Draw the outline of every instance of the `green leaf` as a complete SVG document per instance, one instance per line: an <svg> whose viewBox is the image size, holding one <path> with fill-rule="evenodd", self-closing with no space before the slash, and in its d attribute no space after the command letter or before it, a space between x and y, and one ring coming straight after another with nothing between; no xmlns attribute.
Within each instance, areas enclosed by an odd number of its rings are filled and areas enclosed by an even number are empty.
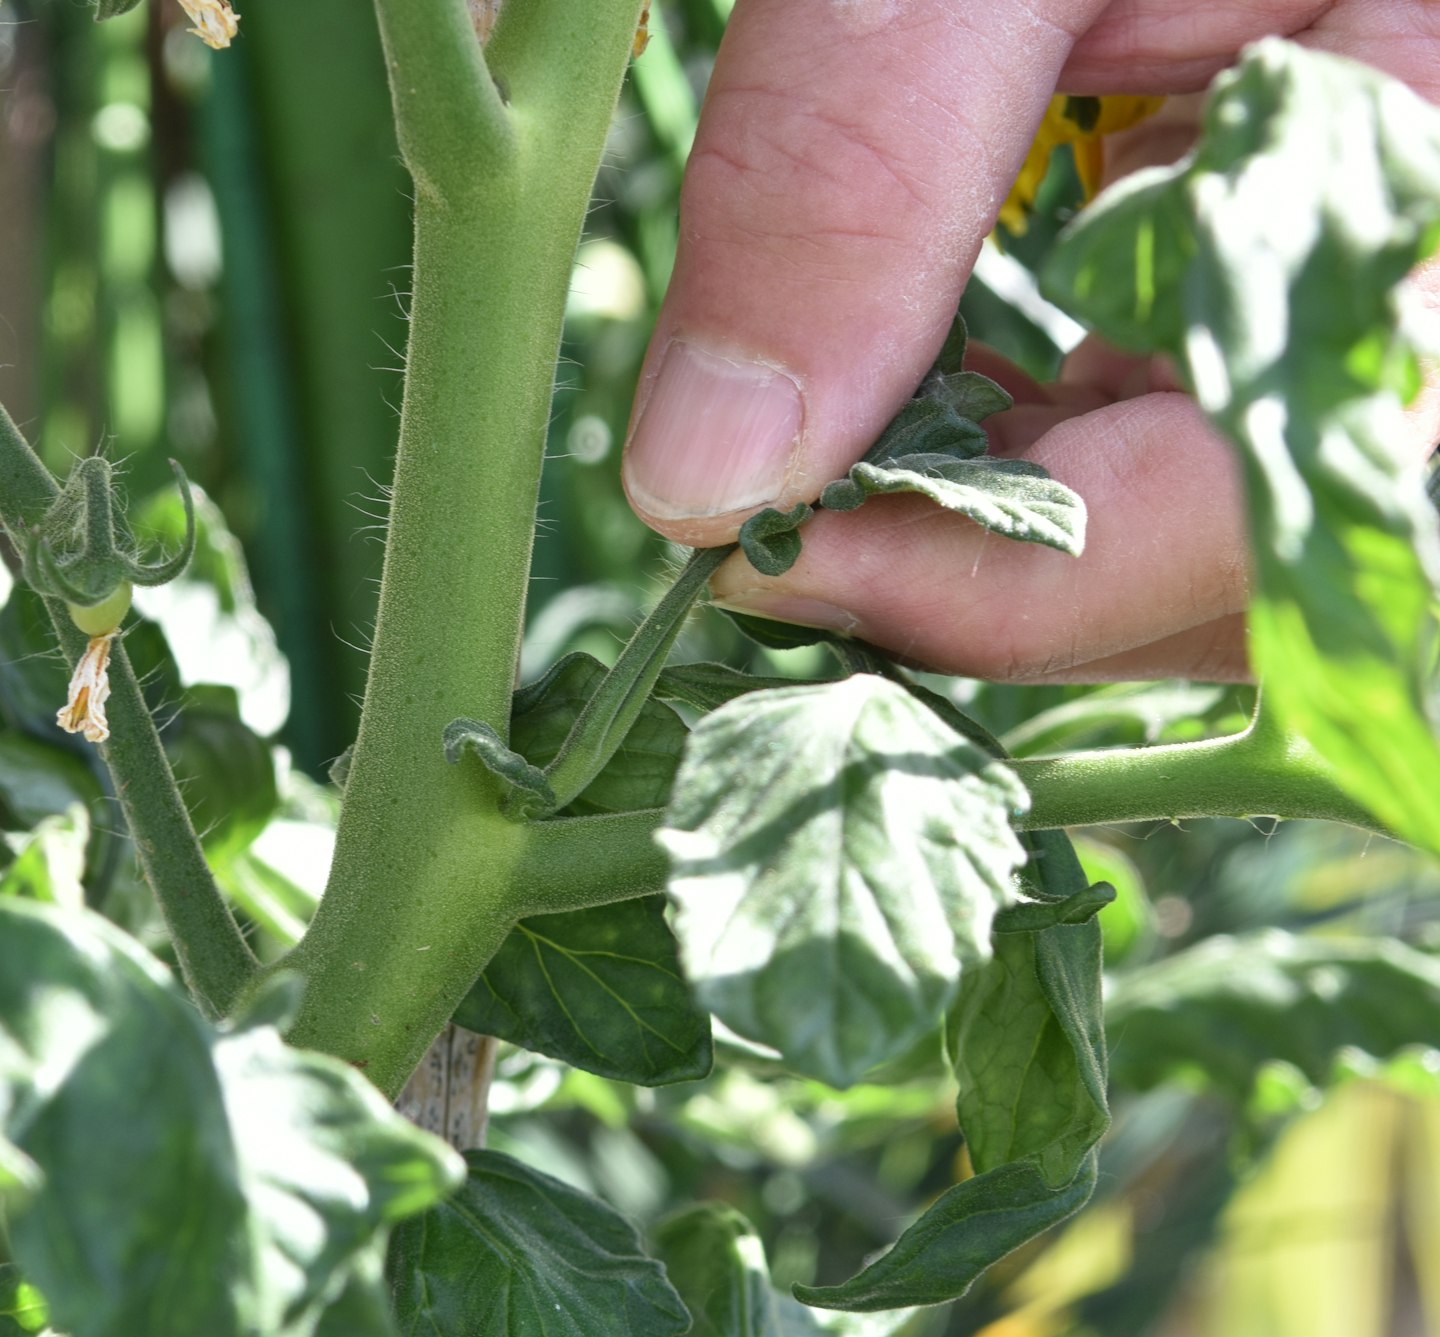
<svg viewBox="0 0 1440 1337"><path fill-rule="evenodd" d="M878 464L861 462L852 467L848 478L828 484L821 494L821 504L829 510L852 511L873 495L918 492L946 509L962 514L989 530L1012 539L1040 543L1077 556L1084 548L1086 514L1083 502L1070 488L1050 478L1040 466L1021 460L993 458L957 459L935 454L901 454Z"/></svg>
<svg viewBox="0 0 1440 1337"><path fill-rule="evenodd" d="M48 1309L43 1298L35 1288L24 1281L19 1272L12 1264L0 1263L0 1337L39 1332L48 1325Z"/></svg>
<svg viewBox="0 0 1440 1337"><path fill-rule="evenodd" d="M77 804L66 814L45 818L31 832L6 837L5 842L13 853L13 861L0 875L0 897L17 896L47 902L71 909L82 909L85 902L83 879L90 825L86 808Z"/></svg>
<svg viewBox="0 0 1440 1337"><path fill-rule="evenodd" d="M703 718L692 734L660 839L673 859L671 890L683 963L701 1001L738 1034L778 1050L793 1070L843 1087L921 1038L953 998L962 965L988 958L993 915L1016 898L1011 875L1024 858L1008 819L1029 801L1011 770L964 740L895 683L868 674L833 683L749 694Z"/></svg>
<svg viewBox="0 0 1440 1337"><path fill-rule="evenodd" d="M753 567L762 574L773 577L785 574L799 557L803 545L797 528L810 519L814 510L802 501L786 512L767 507L747 519L740 529L738 539L740 547Z"/></svg>
<svg viewBox="0 0 1440 1337"><path fill-rule="evenodd" d="M55 1325L75 1337L250 1336L309 1337L324 1310L354 1276L372 1274L388 1225L439 1200L459 1175L453 1152L400 1118L361 1076L337 1060L288 1048L270 1026L218 1033L201 1019L165 971L132 940L92 913L64 914L30 902L0 900L0 1133L37 1165L45 1184L8 1222L14 1258L50 1301Z"/></svg>
<svg viewBox="0 0 1440 1337"><path fill-rule="evenodd" d="M837 634L825 629L799 626L776 620L739 613L733 610L720 609L744 636L764 648L780 650L800 648L835 640Z"/></svg>
<svg viewBox="0 0 1440 1337"><path fill-rule="evenodd" d="M75 804L86 804L100 797L100 788L88 766L75 754L18 734L0 733L0 802L16 828L29 829L47 817L63 814Z"/></svg>
<svg viewBox="0 0 1440 1337"><path fill-rule="evenodd" d="M661 671L652 693L662 700L680 702L702 713L707 713L736 698L751 692L797 685L796 680L773 677L760 677L717 663L693 663L670 666Z"/></svg>
<svg viewBox="0 0 1440 1337"><path fill-rule="evenodd" d="M657 1255L665 1266L669 1278L694 1318L689 1337L824 1337L828 1332L846 1337L888 1337L910 1321L911 1311L892 1312L878 1317L819 1313L772 1289L763 1243L751 1222L727 1203L703 1202L681 1210L658 1224L650 1234Z"/></svg>
<svg viewBox="0 0 1440 1337"><path fill-rule="evenodd" d="M402 1336L439 1333L462 1337L669 1337L687 1332L691 1318L657 1262L645 1255L634 1227L605 1204L498 1152L467 1151L468 1178L458 1194L395 1232L388 1266Z"/></svg>
<svg viewBox="0 0 1440 1337"><path fill-rule="evenodd" d="M685 741L685 725L671 708L654 699L647 700L618 750L600 774L564 812L579 815L636 811L665 805ZM510 744L539 768L548 765L560 751L577 716L607 674L604 665L587 654L571 654L558 661L543 677L514 695Z"/></svg>
<svg viewBox="0 0 1440 1337"><path fill-rule="evenodd" d="M1035 714L1005 732L1003 742L1012 756L1025 757L1100 746L1147 745L1162 741L1179 741L1224 731L1216 728L1216 717L1227 714L1249 717L1247 691L1232 687L1167 680L1153 682L1109 684ZM1176 736L1188 728L1188 735Z"/></svg>
<svg viewBox="0 0 1440 1337"><path fill-rule="evenodd" d="M920 397L907 402L864 457L864 462L883 463L899 457L916 454L933 454L955 459L968 459L983 455L988 448L988 435L977 423L963 416L941 398Z"/></svg>
<svg viewBox="0 0 1440 1337"><path fill-rule="evenodd" d="M1142 1090L1176 1078L1217 1089L1240 1104L1248 1100L1263 1066L1278 1061L1290 1065L1316 1086L1329 1084L1342 1051L1354 1051L1382 1061L1408 1045L1436 1046L1440 1039L1440 960L1391 940L1325 939L1272 931L1249 938L1215 937L1181 953L1117 977L1106 999L1106 1025L1111 1038L1112 1077L1118 1086Z"/></svg>
<svg viewBox="0 0 1440 1337"><path fill-rule="evenodd" d="M891 1249L850 1281L831 1287L795 1286L795 1295L806 1304L862 1311L937 1304L960 1297L991 1264L1076 1212L1089 1199L1097 1179L1096 1158L1092 1152L1068 1187L1058 1193L1050 1191L1033 1162L1012 1163L976 1176L946 1191L900 1238Z"/></svg>
<svg viewBox="0 0 1440 1337"><path fill-rule="evenodd" d="M591 909L531 917L516 925L456 1012L455 1023L606 1077L649 1086L701 1078L711 1071L712 1055L709 1015L696 1006L681 973L677 945L665 922L663 896L647 896Z"/></svg>
<svg viewBox="0 0 1440 1337"><path fill-rule="evenodd" d="M209 857L220 861L247 848L265 827L280 805L272 748L240 719L238 695L233 687L200 684L185 691L183 709L161 733L189 812Z"/></svg>
<svg viewBox="0 0 1440 1337"><path fill-rule="evenodd" d="M450 721L443 731L443 743L446 760L453 765L458 763L466 750L473 752L489 772L505 785L506 794L501 806L505 815L513 820L522 822L554 812L556 805L555 795L542 769L528 762L524 756L509 747L492 727L482 722L461 718Z"/></svg>
<svg viewBox="0 0 1440 1337"><path fill-rule="evenodd" d="M925 394L950 408L961 418L976 423L993 414L1009 410L1014 404L1012 396L993 380L977 372L963 371L933 377L926 383Z"/></svg>
<svg viewBox="0 0 1440 1337"><path fill-rule="evenodd" d="M96 10L96 21L102 21L114 18L129 12L139 6L144 0L93 0Z"/></svg>
<svg viewBox="0 0 1440 1337"><path fill-rule="evenodd" d="M777 1311L779 1296L771 1287L764 1246L750 1221L734 1208L719 1202L701 1202L686 1208L660 1222L651 1233L652 1245L670 1280L693 1317L690 1337L779 1337L782 1331Z"/></svg>
<svg viewBox="0 0 1440 1337"><path fill-rule="evenodd" d="M1257 577L1249 621L1252 658L1265 682L1266 706L1280 726L1309 740L1351 794L1402 837L1440 852L1440 754L1425 700L1440 544L1416 463L1397 456L1402 407L1419 389L1417 349L1403 322L1395 287L1440 237L1440 113L1401 84L1359 64L1271 39L1251 47L1237 67L1216 80L1197 150L1173 167L1142 173L1086 210L1058 247L1046 273L1049 293L1109 339L1135 351L1163 350L1175 357L1206 413L1239 449L1246 480Z"/></svg>
<svg viewBox="0 0 1440 1337"><path fill-rule="evenodd" d="M993 931L998 934L1036 933L1055 927L1086 924L1115 899L1115 890L1103 883L1078 890L1075 894L1061 901L1028 902L1010 906L997 915Z"/></svg>
<svg viewBox="0 0 1440 1337"><path fill-rule="evenodd" d="M1056 1191L1070 1182L1108 1126L1105 1038L1101 997L1101 931L1093 915L1114 896L1108 888L1090 888L1065 832L1045 830L1025 837L1032 856L1023 879L1028 891L1047 899L1011 907L997 917L993 959L965 974L947 1025L947 1043L960 1088L957 1110L975 1168L982 1173L1011 1162L1034 1162L1048 1187ZM1022 931L1026 919L1042 920L1046 910L1054 922L1031 931Z"/></svg>

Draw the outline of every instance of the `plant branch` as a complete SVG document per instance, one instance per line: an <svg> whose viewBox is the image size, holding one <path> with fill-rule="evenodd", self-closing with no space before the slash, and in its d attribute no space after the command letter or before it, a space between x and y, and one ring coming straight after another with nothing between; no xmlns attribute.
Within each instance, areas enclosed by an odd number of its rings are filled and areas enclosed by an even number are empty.
<svg viewBox="0 0 1440 1337"><path fill-rule="evenodd" d="M1270 724L1261 708L1250 728L1239 734L1194 743L1084 752L1053 758L1014 759L1009 762L1031 794L1032 807L1014 822L1020 830L1139 821L1208 817L1310 819L1338 821L1382 834L1391 834L1339 786L1329 765L1302 739L1286 736Z"/></svg>
<svg viewBox="0 0 1440 1337"><path fill-rule="evenodd" d="M562 748L545 773L555 797L555 809L563 808L582 792L613 757L639 715L690 610L719 565L734 551L734 545L696 550L663 598L630 639L621 655L578 716Z"/></svg>
<svg viewBox="0 0 1440 1337"><path fill-rule="evenodd" d="M399 145L419 194L437 202L480 188L488 178L510 165L516 149L515 129L498 88L489 73L466 0L375 0L391 85Z"/></svg>
<svg viewBox="0 0 1440 1337"><path fill-rule="evenodd" d="M664 809L657 808L621 814L562 818L533 823L526 828L530 838L515 877L519 895L524 898L520 917L588 908L658 892L664 889L668 867L667 857L652 837L663 821Z"/></svg>
<svg viewBox="0 0 1440 1337"><path fill-rule="evenodd" d="M123 644L118 638L109 660L111 735L100 747L147 880L156 895L187 984L201 1010L213 1019L226 1014L259 968L208 867ZM58 486L5 411L0 406L0 520L17 544L59 494ZM62 601L47 598L45 602L60 643L72 668L84 652L89 638L74 626Z"/></svg>

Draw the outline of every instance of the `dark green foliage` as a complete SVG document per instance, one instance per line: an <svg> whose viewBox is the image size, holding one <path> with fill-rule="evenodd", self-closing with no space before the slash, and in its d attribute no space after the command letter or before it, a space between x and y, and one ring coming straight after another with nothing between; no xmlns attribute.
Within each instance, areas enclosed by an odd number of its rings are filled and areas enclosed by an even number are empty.
<svg viewBox="0 0 1440 1337"><path fill-rule="evenodd" d="M700 1078L711 1069L710 1016L696 1007L681 973L677 946L664 918L662 897L649 896L595 908L522 920L506 940L454 1017L458 1024L607 1077L647 1086Z"/></svg>
<svg viewBox="0 0 1440 1337"><path fill-rule="evenodd" d="M646 1256L634 1228L605 1204L497 1152L467 1152L468 1177L459 1194L394 1233L388 1265L401 1335L443 1333L447 1337L487 1337L501 1331L509 1337L674 1337L689 1330L691 1318L657 1262Z"/></svg>

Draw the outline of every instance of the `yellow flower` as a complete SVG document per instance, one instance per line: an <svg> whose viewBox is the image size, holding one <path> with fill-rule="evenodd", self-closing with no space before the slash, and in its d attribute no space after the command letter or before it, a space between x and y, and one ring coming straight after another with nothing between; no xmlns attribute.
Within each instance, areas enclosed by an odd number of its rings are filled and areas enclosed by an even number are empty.
<svg viewBox="0 0 1440 1337"><path fill-rule="evenodd" d="M78 663L70 682L67 704L57 713L57 724L69 733L82 733L90 743L99 743L108 739L110 733L104 707L109 696L108 665L112 643L117 631L91 637L85 652Z"/></svg>
<svg viewBox="0 0 1440 1337"><path fill-rule="evenodd" d="M1103 136L1133 126L1157 112L1165 98L1128 95L1109 95L1101 97L1073 97L1061 95L1052 99L1015 182L999 213L998 222L1014 235L1024 234L1055 150L1066 143L1071 146L1079 179L1087 201L1097 193L1104 166Z"/></svg>
<svg viewBox="0 0 1440 1337"><path fill-rule="evenodd" d="M228 47L238 32L238 17L231 8L227 0L178 0L189 19L195 26L188 30L212 48L218 50Z"/></svg>

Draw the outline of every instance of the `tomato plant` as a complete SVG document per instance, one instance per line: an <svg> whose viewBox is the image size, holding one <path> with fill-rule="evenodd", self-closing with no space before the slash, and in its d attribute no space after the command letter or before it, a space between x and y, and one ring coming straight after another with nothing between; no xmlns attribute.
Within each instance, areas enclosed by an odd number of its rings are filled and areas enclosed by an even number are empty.
<svg viewBox="0 0 1440 1337"><path fill-rule="evenodd" d="M206 592L256 657L270 652L220 512L191 487L126 515L109 462L82 459L61 485L10 416L0 413L0 511L17 580L5 610L0 784L11 854L0 881L0 1324L90 1334L635 1333L933 1332L1024 1250L1096 1195L1113 1101L1198 1083L1243 1111L1259 1143L1342 1071L1378 1068L1433 1092L1440 967L1414 926L1366 936L1199 932L1170 952L1136 946L1155 926L1124 855L1076 829L1194 818L1324 819L1374 834L1379 848L1440 853L1432 639L1440 549L1423 473L1390 448L1422 373L1396 288L1440 237L1440 114L1382 75L1278 41L1259 43L1214 84L1194 151L1106 193L1066 228L1040 266L1048 298L1126 351L1165 354L1243 462L1254 563L1249 640L1261 688L1246 698L1173 684L1051 697L1043 710L918 673L848 636L736 617L741 630L777 654L727 664L675 654L710 577L726 559L781 573L801 555L807 520L913 493L997 535L1074 556L1085 544L1085 500L1032 464L990 454L984 420L1011 404L1001 386L967 367L963 319L911 399L864 458L794 509L754 514L734 547L693 552L610 666L577 650L516 679L570 272L629 61L665 48L659 16L635 0L591 0L582 25L551 1L376 0L399 147L413 187L414 254L398 447L360 728L327 790L284 785L236 690L188 685L154 621L129 612L131 585ZM677 1104L714 1070L811 1139L827 1117L872 1148L946 1118L955 1151L896 1222L879 1203L824 1277L790 1265L783 1291L724 1168L774 1140L713 1095ZM612 1130L673 1115L660 1144L698 1190L642 1233L600 1193L484 1142L485 1084L496 1041ZM479 1065L465 1117L422 1131L392 1109L418 1065ZM256 851L278 824L322 826L337 807L333 856L319 901ZM194 30L224 58L237 21L223 0L186 0ZM114 873L118 840L88 816L102 797L118 805L145 883ZM64 677L45 655L56 641L76 672L60 734ZM139 0L103 0L98 17L123 22ZM145 919L145 886L163 913L163 934ZM1313 170L1344 150L1346 173Z"/></svg>

